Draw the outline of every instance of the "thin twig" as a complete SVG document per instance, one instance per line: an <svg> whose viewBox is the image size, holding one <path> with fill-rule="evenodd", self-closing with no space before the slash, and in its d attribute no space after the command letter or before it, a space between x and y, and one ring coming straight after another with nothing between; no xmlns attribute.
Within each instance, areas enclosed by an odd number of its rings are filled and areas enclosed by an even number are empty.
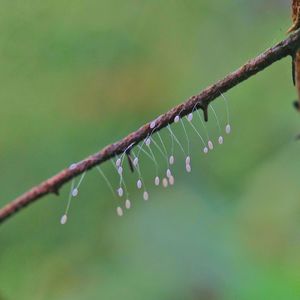
<svg viewBox="0 0 300 300"><path fill-rule="evenodd" d="M21 209L48 194L53 193L58 194L60 187L74 177L108 160L116 155L123 153L131 145L136 145L150 134L160 130L173 122L175 115L184 116L192 112L195 107L203 110L206 116L207 111L207 107L209 103L220 96L220 93L224 93L252 76L268 67L275 62L289 55L293 55L300 46L300 29L287 38L248 62L232 73L228 74L225 78L208 87L197 95L191 97L183 103L175 107L158 117L155 122L156 126L154 130L150 127L150 123L146 124L137 130L116 143L107 146L100 151L77 163L74 168L65 169L33 188L23 194L0 209L0 223L4 221Z"/></svg>

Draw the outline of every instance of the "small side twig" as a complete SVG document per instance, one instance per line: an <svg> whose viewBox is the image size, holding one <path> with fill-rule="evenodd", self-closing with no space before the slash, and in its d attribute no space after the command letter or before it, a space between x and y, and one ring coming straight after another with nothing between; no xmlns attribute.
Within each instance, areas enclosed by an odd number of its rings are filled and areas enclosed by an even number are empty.
<svg viewBox="0 0 300 300"><path fill-rule="evenodd" d="M155 122L156 126L153 130L148 123L119 141L113 144L107 146L100 151L77 163L74 168L65 169L26 192L0 209L0 223L6 220L20 210L30 204L48 194L53 193L57 194L62 185L69 181L74 177L104 162L117 155L122 153L131 145L136 145L150 134L160 130L172 123L176 115L184 116L192 112L194 108L202 109L207 121L207 108L210 102L219 97L220 93L224 93L250 77L270 66L275 62L289 55L293 55L300 46L300 31L298 30L287 38L248 62L235 71L229 74L223 79L208 87L198 94L191 97L186 101L158 117Z"/></svg>

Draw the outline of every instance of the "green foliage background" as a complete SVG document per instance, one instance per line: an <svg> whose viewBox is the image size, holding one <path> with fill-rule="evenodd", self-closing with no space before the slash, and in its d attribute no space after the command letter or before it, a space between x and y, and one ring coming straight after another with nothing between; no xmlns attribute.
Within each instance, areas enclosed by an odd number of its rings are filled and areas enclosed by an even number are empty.
<svg viewBox="0 0 300 300"><path fill-rule="evenodd" d="M149 187L150 199L146 204L134 187L134 178L127 174L134 208L118 219L115 213L116 201L95 170L88 173L77 198L73 200L68 225L60 226L59 220L65 208L69 186L63 188L59 197L49 196L26 209L0 227L0 300L29 299L176 299L300 299L300 215L299 162L300 144L293 139L300 130L300 118L290 105L296 94L292 85L290 59L285 59L226 94L229 103L233 131L224 144L205 157L201 152L200 142L191 132L193 173L186 174L180 150L176 148L175 186L166 190ZM73 0L22 1L0 0L0 7L0 202L1 206L57 171L115 141L223 76L284 37L290 22L290 1L203 0L129 1L81 1ZM118 178L109 162L102 168L116 186ZM220 100L215 103L222 125L226 116L224 103ZM145 161L143 171L149 182L154 173L153 166ZM212 115L209 123L211 135L216 139L218 132ZM174 130L186 146L181 127L174 125Z"/></svg>

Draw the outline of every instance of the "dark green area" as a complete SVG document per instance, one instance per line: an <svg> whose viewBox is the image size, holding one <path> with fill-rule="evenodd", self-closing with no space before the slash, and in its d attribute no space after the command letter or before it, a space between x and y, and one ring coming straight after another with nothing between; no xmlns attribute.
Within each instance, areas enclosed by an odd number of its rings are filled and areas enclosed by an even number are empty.
<svg viewBox="0 0 300 300"><path fill-rule="evenodd" d="M148 158L143 156L142 171L148 183L150 198L146 204L134 185L135 175L125 174L134 207L119 219L115 212L117 202L95 169L88 173L81 186L79 196L73 200L67 225L61 227L59 220L66 206L69 184L63 188L59 197L49 196L24 210L0 227L0 300L71 299L229 299L300 299L300 219L299 158L300 144L293 139L300 131L300 119L291 104L296 95L291 79L291 61L287 58L227 93L232 123L232 135L225 137L225 143L207 156L202 155L201 142L191 130L192 174L185 174L183 155L176 146L175 187L166 189L156 188L150 183L156 171ZM290 5L288 1L248 1L244 0L208 1L170 1L92 1L21 1L1 0L0 11L0 206L57 171L115 141L220 78L284 37L289 24ZM213 103L223 127L226 120L225 103L220 99ZM102 166L115 187L119 181L111 164ZM208 127L213 140L219 135L212 113ZM180 124L172 127L186 148L186 141ZM169 135L165 130L162 134L169 149ZM155 152L161 166L166 162Z"/></svg>

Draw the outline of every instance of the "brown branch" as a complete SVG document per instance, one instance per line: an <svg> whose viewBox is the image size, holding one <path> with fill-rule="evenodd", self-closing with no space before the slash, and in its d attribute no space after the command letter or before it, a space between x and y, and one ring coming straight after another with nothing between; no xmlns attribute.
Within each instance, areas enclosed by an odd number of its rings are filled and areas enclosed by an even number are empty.
<svg viewBox="0 0 300 300"><path fill-rule="evenodd" d="M184 116L191 112L195 108L204 110L205 120L207 117L207 107L209 103L220 96L220 93L224 93L235 86L244 81L250 77L263 70L275 62L289 55L293 55L300 46L300 31L298 30L287 38L248 62L232 73L228 75L223 79L205 89L199 94L191 97L186 101L160 116L155 120L156 126L154 130L150 128L150 123L146 124L137 130L116 143L107 146L100 151L77 163L74 168L65 169L23 194L0 209L0 222L4 221L21 209L48 194L53 193L58 194L60 187L74 177L108 160L116 155L123 153L133 146L141 141L150 134L163 128L172 123L176 115Z"/></svg>

